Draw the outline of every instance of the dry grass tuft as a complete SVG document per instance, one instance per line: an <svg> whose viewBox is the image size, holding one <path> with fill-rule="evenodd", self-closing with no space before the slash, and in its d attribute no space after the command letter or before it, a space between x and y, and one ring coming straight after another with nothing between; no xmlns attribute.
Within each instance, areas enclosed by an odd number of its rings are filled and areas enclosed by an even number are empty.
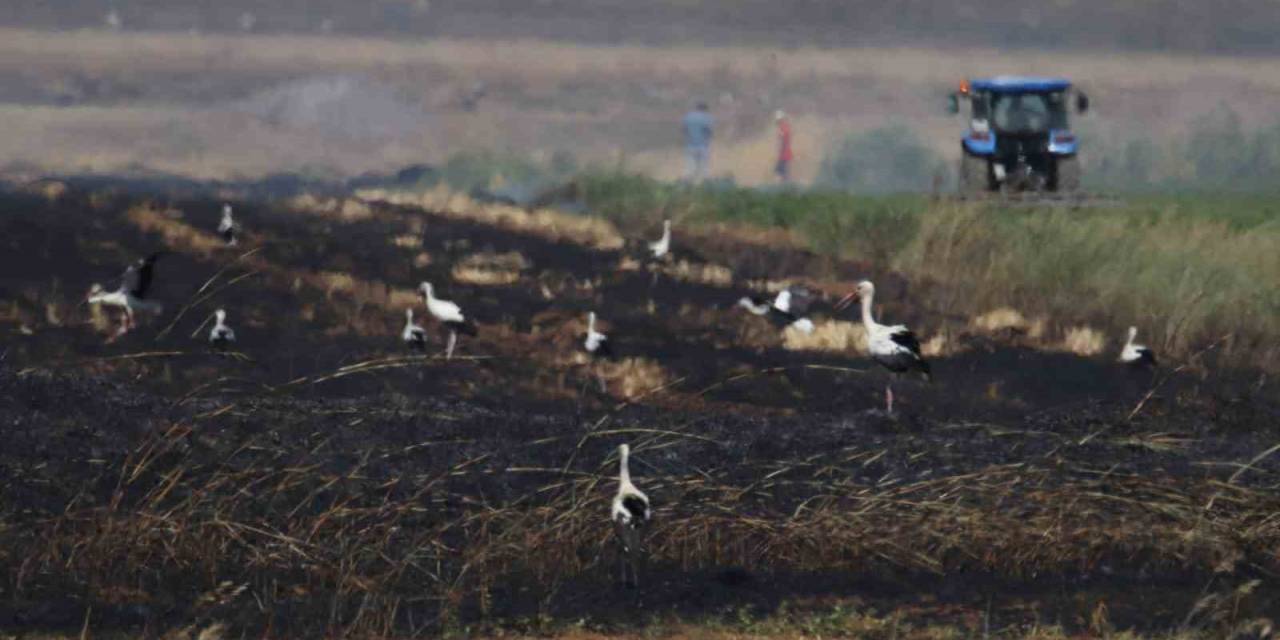
<svg viewBox="0 0 1280 640"><path fill-rule="evenodd" d="M401 310L421 304L421 300L420 295L416 289L393 289L388 293L387 306L393 309Z"/></svg>
<svg viewBox="0 0 1280 640"><path fill-rule="evenodd" d="M617 268L618 271L631 272L637 271L641 269L643 265L639 260L631 256L623 255L619 261Z"/></svg>
<svg viewBox="0 0 1280 640"><path fill-rule="evenodd" d="M788 327L783 333L783 348L793 350L848 352L852 350L860 353L866 351L867 345L865 328L859 323L837 320L828 320L815 323L815 329L811 334L807 334L793 327Z"/></svg>
<svg viewBox="0 0 1280 640"><path fill-rule="evenodd" d="M1043 318L1028 320L1021 312L1009 307L1001 307L971 318L970 329L987 334L1009 334L1024 335L1033 339L1037 339L1044 335L1046 323Z"/></svg>
<svg viewBox="0 0 1280 640"><path fill-rule="evenodd" d="M422 243L421 236L417 234L401 234L393 237L391 241L392 246L407 249L419 249Z"/></svg>
<svg viewBox="0 0 1280 640"><path fill-rule="evenodd" d="M131 207L126 214L127 219L142 231L157 233L163 237L166 244L171 247L179 247L186 251L207 256L225 250L225 243L211 231L207 232L175 219L149 204L142 204Z"/></svg>
<svg viewBox="0 0 1280 640"><path fill-rule="evenodd" d="M963 351L963 348L950 340L947 332L939 332L932 337L921 344L921 354L927 357L937 357L955 355Z"/></svg>
<svg viewBox="0 0 1280 640"><path fill-rule="evenodd" d="M344 272L335 272L328 271L319 273L315 276L323 291L327 299L331 299L335 293L342 293L351 294L355 292L356 288L356 280L351 274Z"/></svg>
<svg viewBox="0 0 1280 640"><path fill-rule="evenodd" d="M286 204L290 209L300 213L332 218L344 222L355 222L369 219L373 217L373 211L367 202L353 198L345 198L323 197L308 193L304 193L288 200Z"/></svg>
<svg viewBox="0 0 1280 640"><path fill-rule="evenodd" d="M1083 326L1068 328L1060 346L1061 350L1084 356L1092 356L1102 352L1106 342L1104 335L1090 327Z"/></svg>
<svg viewBox="0 0 1280 640"><path fill-rule="evenodd" d="M517 251L502 253L494 253L488 252L469 255L458 262L452 270L453 280L464 283L487 286L508 285L519 281L522 273L532 267L530 261Z"/></svg>
<svg viewBox="0 0 1280 640"><path fill-rule="evenodd" d="M665 276L682 281L713 286L727 287L733 284L733 272L728 268L720 265L701 263L693 263L686 260L680 260L672 264L663 264L660 270Z"/></svg>
<svg viewBox="0 0 1280 640"><path fill-rule="evenodd" d="M669 380L669 376L664 368L655 361L645 358L627 358L615 363L604 363L601 367L601 373L613 391L628 399L632 399L651 392L667 384Z"/></svg>

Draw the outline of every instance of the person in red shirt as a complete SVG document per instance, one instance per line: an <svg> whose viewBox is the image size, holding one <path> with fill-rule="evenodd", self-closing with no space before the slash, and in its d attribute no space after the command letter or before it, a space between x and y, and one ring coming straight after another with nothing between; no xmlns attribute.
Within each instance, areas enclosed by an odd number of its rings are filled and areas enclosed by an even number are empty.
<svg viewBox="0 0 1280 640"><path fill-rule="evenodd" d="M775 121L777 129L779 142L777 162L775 168L775 172L781 182L786 183L790 178L790 165L793 159L792 140L792 132L789 117L781 110L776 110L775 115Z"/></svg>

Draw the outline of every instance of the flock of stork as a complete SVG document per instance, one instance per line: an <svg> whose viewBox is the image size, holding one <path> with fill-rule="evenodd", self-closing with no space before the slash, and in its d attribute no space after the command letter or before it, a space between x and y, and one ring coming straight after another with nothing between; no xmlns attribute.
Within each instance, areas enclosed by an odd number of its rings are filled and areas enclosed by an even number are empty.
<svg viewBox="0 0 1280 640"><path fill-rule="evenodd" d="M891 378L885 389L886 413L893 413L892 380L900 374L919 373L928 381L931 367L922 354L919 339L904 325L885 325L876 321L872 313L875 289L872 282L864 280L833 306L837 311L860 301L862 323L867 335L867 348L871 358L890 372ZM611 505L610 515L623 551L621 568L622 582L632 587L638 582L636 559L640 549L641 534L652 515L649 498L633 484L629 471L629 446L623 443L618 448L619 465L618 488ZM136 311L161 312L160 303L147 298L157 259L165 252L156 252L127 267L116 290L108 291L98 283L91 286L86 302L121 309L124 318L112 341L134 327ZM737 304L753 314L771 319L778 325L808 333L814 331L814 324L805 314L814 296L804 287L792 286L782 289L774 298L744 297ZM450 332L444 356L450 360L456 347L458 334L476 336L477 329L457 303L436 297L432 283L422 282L417 290L429 314ZM596 312L590 311L587 318L587 331L580 345L589 356L604 358L613 356L608 337L596 329ZM1119 360L1124 364L1142 367L1155 366L1152 350L1135 342L1137 329L1131 326ZM226 323L226 310L216 309L208 341L214 347L223 348L236 341L235 331ZM427 347L427 331L415 322L413 308L408 308L401 338L409 348L423 352ZM227 246L237 245L240 227L233 217L231 205L224 205L217 231ZM671 222L666 220L661 238L647 244L648 257L657 260L665 259L671 252Z"/></svg>

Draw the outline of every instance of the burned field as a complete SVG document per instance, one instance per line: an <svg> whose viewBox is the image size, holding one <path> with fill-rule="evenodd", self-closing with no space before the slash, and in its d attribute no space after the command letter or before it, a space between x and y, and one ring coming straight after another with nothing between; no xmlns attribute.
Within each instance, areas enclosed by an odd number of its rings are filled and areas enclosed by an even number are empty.
<svg viewBox="0 0 1280 640"><path fill-rule="evenodd" d="M1154 374L1119 370L1110 351L1090 358L1051 349L1018 332L980 332L938 308L944 293L854 260L839 261L730 230L676 228L677 258L653 274L622 240L656 235L657 218L620 232L584 217L539 217L516 210L467 213L349 199L237 203L244 241L224 248L213 234L220 199L72 191L8 192L0 205L5 270L0 275L0 425L0 628L31 631L161 632L221 625L244 634L397 636L493 626L548 634L578 619L604 631L632 632L660 617L770 616L784 606L823 608L842 602L881 615L1016 636L1035 626L1097 633L1111 628L1220 634L1280 610L1280 493L1274 384L1205 355ZM733 305L750 287L792 279L841 294L863 276L881 285L884 317L950 340L934 358L934 384L902 383L898 418L876 414L885 375L840 338L847 317L824 309L814 317L827 341L788 338ZM633 473L656 507L638 590L619 589L608 512L619 442L633 446ZM111 285L125 263L161 248L155 288L165 310L116 342L105 344L105 321L80 302L91 281ZM476 319L481 331L446 362L435 325L426 357L407 353L397 337L421 280L429 280ZM589 310L597 311L619 353L615 362L592 364L575 355ZM232 352L213 352L204 341L215 308L225 308L240 340Z"/></svg>

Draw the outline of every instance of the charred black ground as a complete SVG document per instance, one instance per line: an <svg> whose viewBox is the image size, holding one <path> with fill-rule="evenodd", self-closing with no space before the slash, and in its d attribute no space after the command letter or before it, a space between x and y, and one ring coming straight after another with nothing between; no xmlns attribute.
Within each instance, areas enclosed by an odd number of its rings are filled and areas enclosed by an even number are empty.
<svg viewBox="0 0 1280 640"><path fill-rule="evenodd" d="M968 351L935 362L935 384L904 383L902 416L893 420L874 414L885 377L857 353L791 351L731 306L743 290L617 269L624 254L428 211L376 204L356 217L298 212L270 200L236 204L248 241L234 250L209 246L221 201L74 191L52 196L9 192L0 206L3 359L0 363L0 572L0 628L78 630L89 608L97 629L154 631L221 621L245 632L404 635L473 624L516 625L540 617L631 630L637 600L656 615L707 616L734 609L765 617L783 603L842 598L879 613L903 610L964 626L982 611L1006 630L1047 623L1083 630L1101 601L1116 626L1141 630L1222 629L1277 610L1278 493L1277 406L1266 383L1206 357L1190 372L1149 374L1120 370L1108 359L1045 352L1014 340L972 337ZM747 277L876 278L887 314L927 334L943 320L931 314L927 283L913 287L871 266L693 233L679 236L689 256ZM605 519L617 444L626 440L635 452L633 471L657 508L650 563L635 594L612 587L613 552ZM105 346L78 301L93 280L109 285L129 259L166 248L155 285L166 312L121 341ZM479 320L481 337L461 344L462 360L403 360L398 337L409 289L429 279ZM623 355L658 363L663 388L629 398L598 393L585 368L568 357L592 308ZM468 285L454 280L452 267L470 255L518 252L530 266L508 285ZM235 355L212 353L196 330L217 306L226 308L241 340ZM1254 579L1266 582L1230 599Z"/></svg>

